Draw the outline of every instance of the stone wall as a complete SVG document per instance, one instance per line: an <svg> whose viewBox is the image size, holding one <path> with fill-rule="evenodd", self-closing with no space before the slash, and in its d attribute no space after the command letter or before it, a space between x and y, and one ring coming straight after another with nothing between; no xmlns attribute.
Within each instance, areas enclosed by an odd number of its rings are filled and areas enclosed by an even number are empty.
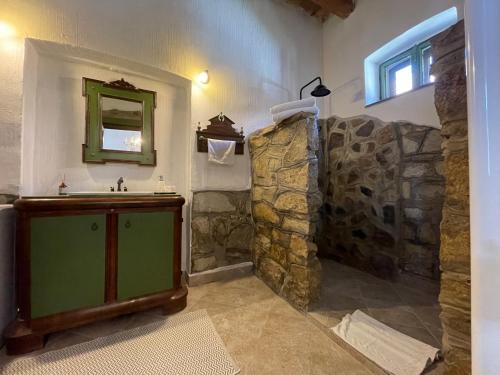
<svg viewBox="0 0 500 375"><path fill-rule="evenodd" d="M321 267L316 255L317 247L313 242L321 199L321 195L318 189L318 165L317 155L319 147L317 124L315 118L308 114L300 113L276 125L263 129L250 138L251 163L252 167L252 207L255 226L255 237L253 253L257 276L263 280L276 292L281 295L297 308L307 310L309 303L319 296Z"/></svg>
<svg viewBox="0 0 500 375"><path fill-rule="evenodd" d="M240 263L251 260L251 245L253 238L253 225L251 216L250 191L202 191L193 193L191 232L192 237L191 260L191 272L194 273L223 266Z"/></svg>
<svg viewBox="0 0 500 375"><path fill-rule="evenodd" d="M444 190L442 171L441 138L439 130L406 122L394 122L386 123L372 117L360 116L347 119L333 117L321 121L321 141L320 186L324 195L318 239L320 254L386 278L394 278L402 270L435 279L439 278L439 227Z"/></svg>
<svg viewBox="0 0 500 375"><path fill-rule="evenodd" d="M0 205L3 204L12 204L18 197L17 195L4 193L0 193Z"/></svg>
<svg viewBox="0 0 500 375"><path fill-rule="evenodd" d="M446 182L446 191L441 224L441 249L440 254L442 275L441 284L440 302L442 309L441 318L443 326L443 346L445 353L445 374L471 374L470 299L470 238L469 215L469 188L466 77L464 51L465 47L464 27L463 21L433 38L431 42L434 61L432 72L436 77L435 88L435 99L436 107L442 126L444 165L443 169Z"/></svg>

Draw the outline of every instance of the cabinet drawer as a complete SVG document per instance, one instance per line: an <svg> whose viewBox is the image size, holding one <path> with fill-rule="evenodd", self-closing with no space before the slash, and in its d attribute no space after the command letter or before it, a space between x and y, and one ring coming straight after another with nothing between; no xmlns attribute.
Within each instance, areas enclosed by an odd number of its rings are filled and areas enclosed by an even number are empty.
<svg viewBox="0 0 500 375"><path fill-rule="evenodd" d="M30 254L31 260L31 317L34 318L77 309L97 306L104 303L105 270L106 217L102 215L83 215L33 218L31 222Z"/></svg>
<svg viewBox="0 0 500 375"><path fill-rule="evenodd" d="M147 212L145 213L126 213L118 215L118 283L117 288L118 300L124 300L167 290L173 288L173 259L174 237L174 214L170 212Z"/></svg>

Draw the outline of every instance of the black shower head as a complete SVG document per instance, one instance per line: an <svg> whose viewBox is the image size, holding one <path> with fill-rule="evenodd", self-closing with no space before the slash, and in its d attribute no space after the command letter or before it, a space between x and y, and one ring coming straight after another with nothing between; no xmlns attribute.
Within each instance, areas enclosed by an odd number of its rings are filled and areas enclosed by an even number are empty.
<svg viewBox="0 0 500 375"><path fill-rule="evenodd" d="M329 95L331 92L325 85L321 84L317 86L316 87L311 93L312 96L317 97L323 97Z"/></svg>
<svg viewBox="0 0 500 375"><path fill-rule="evenodd" d="M299 98L302 99L302 93L305 88L315 81L319 80L319 85L315 87L315 88L311 93L312 96L317 97L323 97L329 95L331 92L326 86L322 84L322 82L321 77L318 76L311 81L305 85L300 89Z"/></svg>

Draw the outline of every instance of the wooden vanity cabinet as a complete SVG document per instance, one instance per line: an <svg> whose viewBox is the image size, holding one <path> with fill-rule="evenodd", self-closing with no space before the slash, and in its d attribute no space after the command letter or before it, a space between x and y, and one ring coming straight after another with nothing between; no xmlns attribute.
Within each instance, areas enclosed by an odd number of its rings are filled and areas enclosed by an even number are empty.
<svg viewBox="0 0 500 375"><path fill-rule="evenodd" d="M186 305L187 289L181 281L181 231L183 198L178 196L161 197L145 196L141 197L76 198L55 197L51 198L25 198L17 200L14 205L17 213L16 270L17 318L5 330L4 337L8 354L20 354L43 348L45 334L96 321L155 307L162 307L165 314L182 310Z"/></svg>

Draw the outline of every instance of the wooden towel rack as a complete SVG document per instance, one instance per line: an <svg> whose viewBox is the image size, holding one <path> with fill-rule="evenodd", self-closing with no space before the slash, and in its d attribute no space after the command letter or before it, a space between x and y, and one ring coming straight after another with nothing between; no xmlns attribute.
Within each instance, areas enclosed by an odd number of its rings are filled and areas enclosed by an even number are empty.
<svg viewBox="0 0 500 375"><path fill-rule="evenodd" d="M207 139L209 138L213 139L234 141L236 142L235 149L235 154L240 155L244 154L244 148L245 138L243 134L243 128L238 132L233 128L234 122L226 116L221 113L208 120L211 123L203 131L199 125L196 132L197 138L197 152L208 152L208 144Z"/></svg>

